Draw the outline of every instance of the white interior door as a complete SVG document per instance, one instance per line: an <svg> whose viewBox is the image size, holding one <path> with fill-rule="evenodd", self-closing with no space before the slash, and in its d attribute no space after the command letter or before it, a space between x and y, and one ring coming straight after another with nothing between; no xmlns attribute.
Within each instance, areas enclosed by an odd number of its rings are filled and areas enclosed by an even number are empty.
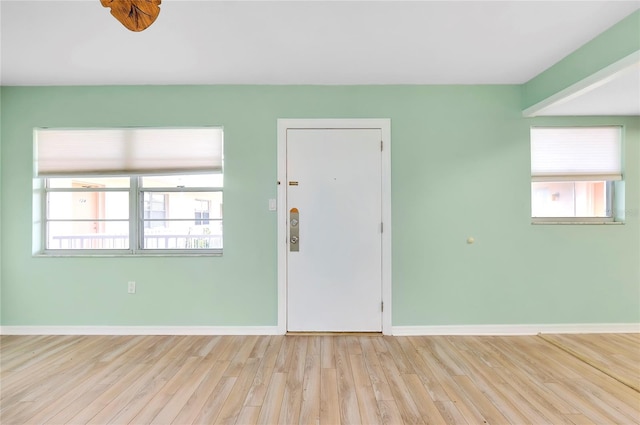
<svg viewBox="0 0 640 425"><path fill-rule="evenodd" d="M288 129L286 135L286 190L288 226L287 265L287 331L369 331L378 332L382 330L382 228L382 210L381 129Z"/></svg>

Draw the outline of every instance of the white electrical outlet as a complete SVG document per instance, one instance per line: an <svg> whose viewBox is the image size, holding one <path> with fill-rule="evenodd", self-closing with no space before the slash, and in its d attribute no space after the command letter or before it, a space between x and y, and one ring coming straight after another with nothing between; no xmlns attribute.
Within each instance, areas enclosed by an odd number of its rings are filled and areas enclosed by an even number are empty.
<svg viewBox="0 0 640 425"><path fill-rule="evenodd" d="M136 293L136 282L134 281L129 281L128 284L128 292L129 294L133 294Z"/></svg>

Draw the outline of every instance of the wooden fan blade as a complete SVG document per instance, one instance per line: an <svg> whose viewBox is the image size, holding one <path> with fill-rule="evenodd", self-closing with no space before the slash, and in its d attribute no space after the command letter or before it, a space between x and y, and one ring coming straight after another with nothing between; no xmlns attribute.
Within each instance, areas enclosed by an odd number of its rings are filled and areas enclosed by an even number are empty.
<svg viewBox="0 0 640 425"><path fill-rule="evenodd" d="M132 31L137 32L141 31L149 27L156 19L160 12L159 6L162 0L100 0L102 5L111 9L111 14L127 28Z"/></svg>

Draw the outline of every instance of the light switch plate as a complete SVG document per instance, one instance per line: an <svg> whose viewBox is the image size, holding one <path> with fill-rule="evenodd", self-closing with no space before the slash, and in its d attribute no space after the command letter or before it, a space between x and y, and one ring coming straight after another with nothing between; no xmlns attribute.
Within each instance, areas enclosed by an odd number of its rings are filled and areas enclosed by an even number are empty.
<svg viewBox="0 0 640 425"><path fill-rule="evenodd" d="M269 211L276 211L277 208L276 199L269 199L268 207Z"/></svg>

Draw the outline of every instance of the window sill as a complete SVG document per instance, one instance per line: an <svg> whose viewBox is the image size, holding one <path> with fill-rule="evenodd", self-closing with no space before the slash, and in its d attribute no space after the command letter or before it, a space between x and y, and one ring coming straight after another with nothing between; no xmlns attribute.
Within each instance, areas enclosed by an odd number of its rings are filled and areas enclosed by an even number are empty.
<svg viewBox="0 0 640 425"><path fill-rule="evenodd" d="M35 258L114 258L137 258L160 257L164 258L169 257L182 257L186 258L191 257L223 257L223 251L218 251L216 252L178 253L179 252L154 253L148 252L132 254L130 253L105 253L87 252L83 253L67 252L45 252L35 253L31 256Z"/></svg>
<svg viewBox="0 0 640 425"><path fill-rule="evenodd" d="M542 219L532 219L531 225L622 225L625 223L620 221L604 220L586 220L580 219L564 220L560 220L556 218Z"/></svg>

